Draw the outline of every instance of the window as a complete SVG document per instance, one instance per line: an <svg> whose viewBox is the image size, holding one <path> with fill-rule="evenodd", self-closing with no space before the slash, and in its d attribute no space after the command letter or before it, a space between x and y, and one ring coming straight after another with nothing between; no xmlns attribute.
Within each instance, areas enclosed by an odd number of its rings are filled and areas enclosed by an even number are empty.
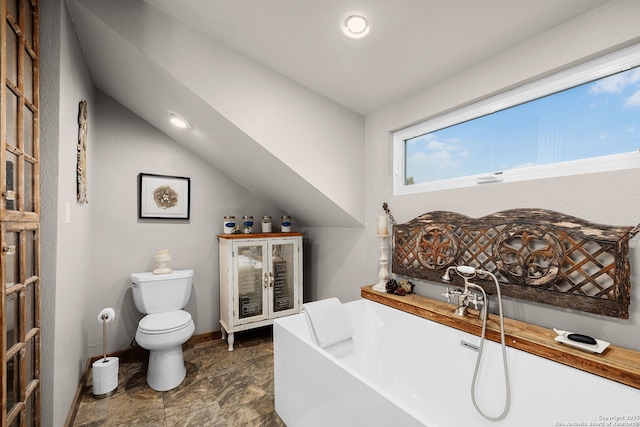
<svg viewBox="0 0 640 427"><path fill-rule="evenodd" d="M553 76L394 133L394 194L403 194L507 181L516 181L610 170L640 167L640 45Z"/></svg>

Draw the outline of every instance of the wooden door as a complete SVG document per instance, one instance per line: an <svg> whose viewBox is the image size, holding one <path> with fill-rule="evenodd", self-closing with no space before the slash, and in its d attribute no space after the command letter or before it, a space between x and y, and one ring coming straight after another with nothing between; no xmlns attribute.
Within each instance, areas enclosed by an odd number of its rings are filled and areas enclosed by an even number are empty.
<svg viewBox="0 0 640 427"><path fill-rule="evenodd" d="M41 346L40 311L40 260L39 225L40 217L39 174L39 105L38 0L0 0L1 8L0 32L1 46L1 100L0 133L1 137L0 174L1 199L0 204L0 239L1 253L0 274L3 292L0 308L2 331L0 336L1 358L0 377L2 385L2 426L41 426L41 393L40 370Z"/></svg>

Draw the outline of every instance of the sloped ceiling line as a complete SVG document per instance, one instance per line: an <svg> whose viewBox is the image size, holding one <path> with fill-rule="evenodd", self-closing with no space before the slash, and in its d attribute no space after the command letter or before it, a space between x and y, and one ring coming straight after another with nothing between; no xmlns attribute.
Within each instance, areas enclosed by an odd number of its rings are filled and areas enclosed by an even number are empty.
<svg viewBox="0 0 640 427"><path fill-rule="evenodd" d="M253 192L281 204L281 210L293 213L305 226L361 226L364 222L364 167L362 155L364 148L364 121L363 117L273 72L142 2L114 1L69 0L68 5L95 84L101 90ZM194 126L193 131L178 133L166 124L166 108L171 108L188 118ZM283 181L288 185L283 192Z"/></svg>

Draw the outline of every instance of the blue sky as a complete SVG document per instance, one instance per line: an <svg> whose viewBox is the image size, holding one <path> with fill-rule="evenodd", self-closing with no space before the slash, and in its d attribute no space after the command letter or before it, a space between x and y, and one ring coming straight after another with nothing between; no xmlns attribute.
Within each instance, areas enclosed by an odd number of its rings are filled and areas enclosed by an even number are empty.
<svg viewBox="0 0 640 427"><path fill-rule="evenodd" d="M514 168L567 161L611 154L635 151L640 147L640 67L617 74L473 120L411 139L406 141L406 177L413 176L415 183L500 171Z"/></svg>

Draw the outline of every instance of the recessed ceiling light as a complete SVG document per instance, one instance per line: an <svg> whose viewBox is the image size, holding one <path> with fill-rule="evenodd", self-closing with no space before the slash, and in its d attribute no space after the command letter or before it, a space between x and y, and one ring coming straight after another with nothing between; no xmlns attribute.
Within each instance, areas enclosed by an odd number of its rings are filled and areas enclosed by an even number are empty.
<svg viewBox="0 0 640 427"><path fill-rule="evenodd" d="M174 111L168 110L169 117L169 121L175 126L182 129L191 129L192 127L188 120L187 120L183 117Z"/></svg>
<svg viewBox="0 0 640 427"><path fill-rule="evenodd" d="M364 13L353 11L343 15L340 20L340 25L343 32L347 37L354 39L361 39L365 37L370 33L371 27L369 19Z"/></svg>

